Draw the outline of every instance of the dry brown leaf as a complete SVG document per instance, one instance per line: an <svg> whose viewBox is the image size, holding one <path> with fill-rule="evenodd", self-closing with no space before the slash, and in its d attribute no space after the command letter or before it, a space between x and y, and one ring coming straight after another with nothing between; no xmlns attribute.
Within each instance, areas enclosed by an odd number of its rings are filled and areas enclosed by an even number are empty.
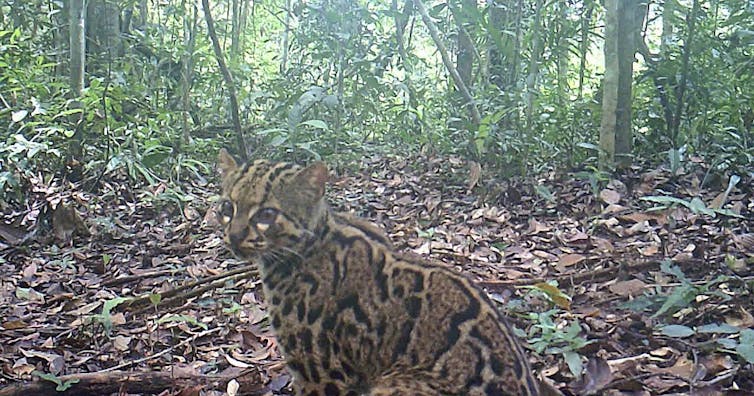
<svg viewBox="0 0 754 396"><path fill-rule="evenodd" d="M537 257L550 261L554 261L558 259L557 256L551 253L541 250L534 250L530 252L536 257Z"/></svg>
<svg viewBox="0 0 754 396"><path fill-rule="evenodd" d="M628 208L624 206L616 204L610 204L601 212L604 214L612 214L625 212Z"/></svg>
<svg viewBox="0 0 754 396"><path fill-rule="evenodd" d="M30 374L37 368L33 365L27 363L27 358L23 358L15 361L11 369L12 373L17 377L25 376Z"/></svg>
<svg viewBox="0 0 754 396"><path fill-rule="evenodd" d="M585 371L584 376L573 382L570 386L580 395L591 395L600 394L606 386L612 382L613 378L610 366L608 364L604 359L598 357L589 359L589 360L585 366Z"/></svg>
<svg viewBox="0 0 754 396"><path fill-rule="evenodd" d="M532 235L544 232L549 232L552 228L549 226L541 223L532 217L528 222L529 226L526 232L527 234Z"/></svg>
<svg viewBox="0 0 754 396"><path fill-rule="evenodd" d="M728 197L728 192L724 191L720 193L710 202L711 203L707 206L711 209L721 209L726 202Z"/></svg>
<svg viewBox="0 0 754 396"><path fill-rule="evenodd" d="M634 235L640 233L646 233L653 230L653 227L649 225L650 224L646 221L642 222L639 222L626 229L625 230L625 235L628 236Z"/></svg>
<svg viewBox="0 0 754 396"><path fill-rule="evenodd" d="M737 247L742 250L749 252L754 252L754 233L747 233L745 234L735 235L734 234L732 238Z"/></svg>
<svg viewBox="0 0 754 396"><path fill-rule="evenodd" d="M721 353L713 353L712 356L708 356L704 358L702 362L706 368L708 372L712 374L716 374L733 368L736 364L736 362L730 355Z"/></svg>
<svg viewBox="0 0 754 396"><path fill-rule="evenodd" d="M659 253L660 246L658 244L654 243L653 244L640 248L639 251L643 256L653 256Z"/></svg>
<svg viewBox="0 0 754 396"><path fill-rule="evenodd" d="M608 289L612 292L618 295L625 297L631 297L636 296L641 294L646 286L644 282L638 279L634 279L630 280L624 281L619 281L609 286Z"/></svg>
<svg viewBox="0 0 754 396"><path fill-rule="evenodd" d="M468 191L471 191L478 183L480 179L482 170L481 166L478 162L474 161L469 161L469 178L467 188Z"/></svg>
<svg viewBox="0 0 754 396"><path fill-rule="evenodd" d="M687 357L682 355L683 356L679 356L675 363L671 367L663 368L659 368L659 371L669 373L684 378L691 379L695 369L695 365L693 361L689 360Z"/></svg>
<svg viewBox="0 0 754 396"><path fill-rule="evenodd" d="M617 216L622 220L638 223L652 221L656 221L659 225L663 225L667 223L667 214L663 211L657 211L653 212L635 212Z"/></svg>
<svg viewBox="0 0 754 396"><path fill-rule="evenodd" d="M754 326L754 315L747 310L740 306L738 309L740 316L736 316L728 315L724 316L726 323L730 325L739 327L744 328L748 328Z"/></svg>
<svg viewBox="0 0 754 396"><path fill-rule="evenodd" d="M122 351L126 351L130 349L130 344L133 337L128 337L121 335L119 335L113 338L113 347L117 350Z"/></svg>
<svg viewBox="0 0 754 396"><path fill-rule="evenodd" d="M569 267L579 263L585 260L587 257L581 254L571 253L560 257L557 265L560 267Z"/></svg>
<svg viewBox="0 0 754 396"><path fill-rule="evenodd" d="M234 358L227 354L225 354L224 357L228 362L231 366L245 369L251 367L251 365Z"/></svg>
<svg viewBox="0 0 754 396"><path fill-rule="evenodd" d="M23 279L28 280L32 279L37 272L38 269L36 263L32 262L32 263L25 267L23 271Z"/></svg>
<svg viewBox="0 0 754 396"><path fill-rule="evenodd" d="M623 372L632 370L643 361L651 358L650 354L645 353L637 355L621 358L608 360L607 362L613 372Z"/></svg>
<svg viewBox="0 0 754 396"><path fill-rule="evenodd" d="M672 348L668 347L662 347L649 351L650 355L657 357L668 358L677 354L679 352L678 351Z"/></svg>
<svg viewBox="0 0 754 396"><path fill-rule="evenodd" d="M616 204L620 201L621 197L619 193L617 191L610 189L603 189L600 193L600 199L604 202L608 204Z"/></svg>
<svg viewBox="0 0 754 396"><path fill-rule="evenodd" d="M240 388L240 384L234 379L233 379L227 383L226 389L226 393L230 396L235 396L237 395Z"/></svg>
<svg viewBox="0 0 754 396"><path fill-rule="evenodd" d="M430 250L431 242L429 241L425 241L417 248L412 250L417 254L425 256L430 254Z"/></svg>

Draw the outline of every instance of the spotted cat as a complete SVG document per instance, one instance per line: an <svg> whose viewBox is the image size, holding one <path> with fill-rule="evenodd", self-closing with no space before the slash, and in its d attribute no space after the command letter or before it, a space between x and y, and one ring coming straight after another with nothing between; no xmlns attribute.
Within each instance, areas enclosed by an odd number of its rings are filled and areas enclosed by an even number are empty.
<svg viewBox="0 0 754 396"><path fill-rule="evenodd" d="M265 295L270 307L271 321L288 366L294 376L293 387L298 395L388 396L407 395L427 396L446 395L539 395L526 357L511 330L486 295L464 277L450 270L416 258L405 257L394 251L387 237L372 223L331 211L324 199L328 170L323 163L317 162L305 168L288 163L260 160L240 165L223 149L219 157L223 196L218 213L225 232L225 242L238 257L259 263Z"/></svg>

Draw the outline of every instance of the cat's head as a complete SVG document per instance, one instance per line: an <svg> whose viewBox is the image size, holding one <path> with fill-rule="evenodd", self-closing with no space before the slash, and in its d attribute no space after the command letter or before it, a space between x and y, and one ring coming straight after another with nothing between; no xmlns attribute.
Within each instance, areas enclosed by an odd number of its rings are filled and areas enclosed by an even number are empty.
<svg viewBox="0 0 754 396"><path fill-rule="evenodd" d="M312 240L316 228L327 210L324 201L324 195L328 174L327 166L321 162L316 162L305 168L290 163L259 160L246 164L239 164L224 148L219 155L218 165L222 178L222 198L218 211L218 218L224 229L224 241L239 258L251 260L261 257L271 257L292 254L299 254Z"/></svg>

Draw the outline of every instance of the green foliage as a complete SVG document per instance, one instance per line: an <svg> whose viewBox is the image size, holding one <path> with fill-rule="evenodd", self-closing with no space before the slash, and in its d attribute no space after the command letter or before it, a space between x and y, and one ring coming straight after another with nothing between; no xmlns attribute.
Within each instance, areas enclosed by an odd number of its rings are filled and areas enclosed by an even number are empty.
<svg viewBox="0 0 754 396"><path fill-rule="evenodd" d="M729 276L721 275L704 283L693 282L689 280L680 268L672 264L669 260L662 261L661 268L661 272L672 277L680 284L672 288L671 294L664 294L658 293L654 295L646 295L638 297L632 301L624 303L622 307L638 311L654 311L652 318L658 318L670 316L681 310L690 308L692 303L696 301L699 296L713 296L726 301L731 297L716 289L717 285L729 281Z"/></svg>
<svg viewBox="0 0 754 396"><path fill-rule="evenodd" d="M750 329L741 329L732 325L714 323L693 328L681 325L668 325L660 327L659 331L662 335L673 338L686 338L694 336L699 336L714 337L712 341L717 348L725 352L730 352L734 353L751 365L754 363L754 330Z"/></svg>
<svg viewBox="0 0 754 396"><path fill-rule="evenodd" d="M671 206L678 205L684 206L696 214L703 214L714 218L717 214L733 217L742 218L742 216L735 213L730 210L726 209L709 208L700 198L695 197L690 201L670 196L645 196L640 198L645 201L661 204L661 207L651 208L654 210L661 210Z"/></svg>
<svg viewBox="0 0 754 396"><path fill-rule="evenodd" d="M581 376L582 368L582 360L578 350L591 343L591 342L580 336L581 331L581 327L577 319L568 324L556 323L552 318L563 313L557 309L553 309L542 313L530 313L528 318L533 324L527 336L529 343L533 350L540 354L562 355L572 374L577 377Z"/></svg>
<svg viewBox="0 0 754 396"><path fill-rule="evenodd" d="M577 319L572 321L560 318L567 317L564 310L570 309L571 298L557 287L557 283L553 281L525 287L531 296L543 298L557 307L542 313L528 312L525 315L529 321L533 323L527 335L519 332L519 336L527 339L531 348L539 354L561 355L575 377L580 377L583 370L582 357L578 351L592 342L580 336L581 330L580 324ZM555 317L559 318L556 323Z"/></svg>
<svg viewBox="0 0 754 396"><path fill-rule="evenodd" d="M112 320L111 311L118 305L129 300L129 298L117 297L112 299L111 299L104 302L103 307L101 313L93 316L93 319L98 323L102 325L105 331L106 335L109 336L112 330L113 323Z"/></svg>
<svg viewBox="0 0 754 396"><path fill-rule="evenodd" d="M40 372L35 370L32 374L44 380L52 382L56 384L56 391L61 392L67 391L69 389L75 384L79 382L79 379L71 379L64 382L57 376L53 374Z"/></svg>
<svg viewBox="0 0 754 396"><path fill-rule="evenodd" d="M254 12L236 16L225 1L212 4L225 57L236 86L242 126L255 156L301 160L324 158L355 160L372 151L410 152L420 148L468 156L505 175L533 173L576 165L596 192L605 176L588 167L596 162L596 142L600 123L602 67L599 28L603 23L599 5L591 1L510 3L427 2L427 6L458 69L466 69L466 82L482 117L480 125L474 125L424 25L410 3L369 0L272 1L253 4ZM202 12L189 3L167 1L148 5L147 14L130 2L119 2L122 12L131 12L129 30L122 35L122 50L108 54L88 53L85 89L81 98L70 97L65 46L60 34L66 23L59 1L44 7L34 2L0 5L0 20L0 124L6 126L0 133L0 201L21 203L32 179L40 174L93 182L103 175L128 179L133 185L205 179L218 147L234 145L236 132L231 128L227 91L205 30ZM637 64L634 91L635 156L668 163L674 173L681 171L685 157L705 156L715 173L747 175L753 159L754 82L751 60L754 12L743 0L727 0L717 5L719 12L693 14L683 3L663 17L670 21L675 33L660 48L657 35L663 18L649 20L644 36L653 58ZM691 17L695 23L689 62L683 62ZM84 151L80 157L72 149L79 133ZM687 82L682 99L678 94L682 80ZM238 38L230 37L234 28L240 29ZM396 43L399 26L403 45ZM469 37L469 48L458 39ZM471 64L457 63L465 55Z"/></svg>
<svg viewBox="0 0 754 396"><path fill-rule="evenodd" d="M195 326L199 327L207 331L207 325L198 321L195 317L188 315L181 315L168 315L161 318L158 321L159 324L172 322L185 323L191 324Z"/></svg>

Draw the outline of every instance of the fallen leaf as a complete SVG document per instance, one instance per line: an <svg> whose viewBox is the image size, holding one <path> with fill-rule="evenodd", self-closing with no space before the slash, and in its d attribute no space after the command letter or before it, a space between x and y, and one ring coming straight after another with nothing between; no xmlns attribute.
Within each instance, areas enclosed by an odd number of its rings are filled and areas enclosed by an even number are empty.
<svg viewBox="0 0 754 396"><path fill-rule="evenodd" d="M618 295L625 297L631 297L636 296L641 294L646 286L644 282L638 279L634 279L630 280L624 281L619 281L609 286L608 289L612 292Z"/></svg>
<svg viewBox="0 0 754 396"><path fill-rule="evenodd" d="M116 350L122 351L126 351L130 349L130 343L132 339L132 337L128 337L120 335L119 335L113 338L113 345Z"/></svg>
<svg viewBox="0 0 754 396"><path fill-rule="evenodd" d="M563 268L572 266L581 262L585 260L587 257L581 254L571 253L561 256L558 261L558 266Z"/></svg>
<svg viewBox="0 0 754 396"><path fill-rule="evenodd" d="M11 330L22 329L28 327L27 323L21 320L10 320L3 322L0 326L1 326L6 330Z"/></svg>
<svg viewBox="0 0 754 396"><path fill-rule="evenodd" d="M532 235L544 232L549 232L552 228L539 222L536 219L532 218L529 221L529 227L526 232L528 234Z"/></svg>
<svg viewBox="0 0 754 396"><path fill-rule="evenodd" d="M620 201L621 197L619 193L617 191L609 189L603 189L600 193L600 199L604 202L608 204L616 204Z"/></svg>
<svg viewBox="0 0 754 396"><path fill-rule="evenodd" d="M416 253L420 255L426 256L430 254L430 246L431 244L428 240L421 245L417 248L412 250Z"/></svg>
<svg viewBox="0 0 754 396"><path fill-rule="evenodd" d="M612 382L613 378L611 369L607 362L601 358L597 357L589 359L585 367L585 371L583 376L572 383L571 386L579 395L592 395L599 394L606 386Z"/></svg>
<svg viewBox="0 0 754 396"><path fill-rule="evenodd" d="M240 388L240 385L234 378L227 383L226 390L228 396L235 396L237 395Z"/></svg>
<svg viewBox="0 0 754 396"><path fill-rule="evenodd" d="M251 367L251 365L247 363L242 362L226 354L227 355L224 355L225 359L227 360L229 364L235 367L242 368L247 368Z"/></svg>
<svg viewBox="0 0 754 396"><path fill-rule="evenodd" d="M474 161L469 161L469 179L468 183L467 190L470 191L477 185L480 179L481 175L481 170L482 172L481 166L478 162Z"/></svg>

